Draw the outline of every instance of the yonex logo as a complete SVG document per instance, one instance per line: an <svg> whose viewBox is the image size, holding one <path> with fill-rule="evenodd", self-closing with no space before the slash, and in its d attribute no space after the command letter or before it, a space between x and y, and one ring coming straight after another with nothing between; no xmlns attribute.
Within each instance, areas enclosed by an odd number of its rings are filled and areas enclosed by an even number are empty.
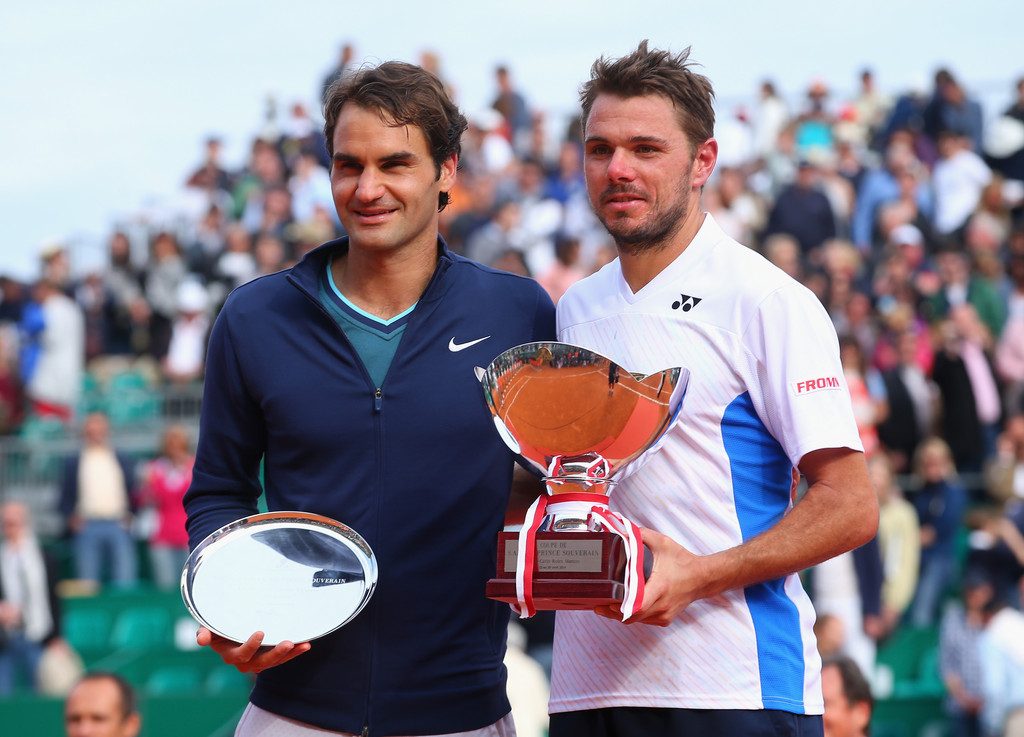
<svg viewBox="0 0 1024 737"><path fill-rule="evenodd" d="M841 388L839 380L834 377L823 377L795 382L791 385L793 393L798 395L810 393L823 390L837 390Z"/></svg>
<svg viewBox="0 0 1024 737"><path fill-rule="evenodd" d="M681 309L686 313L698 305L703 299L683 294L680 294L680 299L672 303L672 309L676 310Z"/></svg>

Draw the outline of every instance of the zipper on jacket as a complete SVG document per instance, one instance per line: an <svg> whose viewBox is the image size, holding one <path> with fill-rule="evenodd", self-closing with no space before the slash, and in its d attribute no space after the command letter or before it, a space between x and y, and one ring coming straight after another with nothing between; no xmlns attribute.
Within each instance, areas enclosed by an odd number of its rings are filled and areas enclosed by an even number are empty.
<svg viewBox="0 0 1024 737"><path fill-rule="evenodd" d="M369 735L369 729L368 725L364 726L361 733L361 737L368 737Z"/></svg>
<svg viewBox="0 0 1024 737"><path fill-rule="evenodd" d="M375 411L380 412L382 404L382 392L380 387L378 387L375 392L374 407Z"/></svg>

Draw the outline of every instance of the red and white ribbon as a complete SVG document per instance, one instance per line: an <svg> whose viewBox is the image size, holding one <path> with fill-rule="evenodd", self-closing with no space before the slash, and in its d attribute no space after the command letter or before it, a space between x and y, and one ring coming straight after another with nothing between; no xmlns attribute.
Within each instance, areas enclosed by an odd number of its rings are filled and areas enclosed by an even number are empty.
<svg viewBox="0 0 1024 737"><path fill-rule="evenodd" d="M536 553L536 533L544 518L549 496L542 493L528 509L522 526L519 532L517 561L516 566L516 584L517 604L511 604L512 608L523 618L534 617L536 610L533 605L533 575Z"/></svg>
<svg viewBox="0 0 1024 737"><path fill-rule="evenodd" d="M510 606L523 618L532 617L536 612L533 595L533 576L536 565L536 534L545 517L550 514L574 512L584 518L590 514L607 529L621 538L625 544L626 558L623 601L620 606L623 621L637 613L642 606L644 589L643 558L641 534L638 526L595 500L608 498L594 493L566 493L553 496L544 493L537 498L527 512L523 525L519 533L516 572L516 585L517 603Z"/></svg>
<svg viewBox="0 0 1024 737"><path fill-rule="evenodd" d="M641 532L636 524L606 507L594 506L590 513L608 529L623 540L626 552L623 599L620 608L623 622L638 613L643 604L645 579L643 570L644 560Z"/></svg>

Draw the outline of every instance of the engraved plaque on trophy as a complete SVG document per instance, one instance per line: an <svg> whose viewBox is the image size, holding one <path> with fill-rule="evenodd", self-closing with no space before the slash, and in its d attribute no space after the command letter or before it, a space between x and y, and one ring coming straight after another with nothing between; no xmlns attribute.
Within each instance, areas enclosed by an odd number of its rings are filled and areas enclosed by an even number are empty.
<svg viewBox="0 0 1024 737"><path fill-rule="evenodd" d="M487 585L487 596L516 605L528 615L540 609L590 609L601 604L633 605L637 590L642 594L643 579L650 572L636 526L608 508L610 494L622 473L631 471L644 452L654 445L673 419L688 378L686 369L670 368L645 376L634 375L604 356L575 345L556 342L536 342L513 347L477 371L495 426L507 445L544 479L546 491L530 510L522 530L499 533L497 574Z"/></svg>

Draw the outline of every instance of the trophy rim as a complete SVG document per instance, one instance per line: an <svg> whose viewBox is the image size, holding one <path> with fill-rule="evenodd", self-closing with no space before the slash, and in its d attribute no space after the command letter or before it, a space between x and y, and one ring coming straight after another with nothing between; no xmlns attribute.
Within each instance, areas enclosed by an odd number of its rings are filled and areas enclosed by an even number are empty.
<svg viewBox="0 0 1024 737"><path fill-rule="evenodd" d="M681 366L668 367L645 374L630 371L605 354L584 346L563 341L532 341L511 347L497 356L485 367L476 367L476 376L481 386L496 429L508 448L521 459L521 463L546 482L568 479L595 481L599 479L610 492L611 478L620 474L660 440L678 416L689 380L690 370ZM610 457L595 449L582 450L577 448L561 453L551 448L540 453L528 443L522 442L518 433L509 426L507 405L500 408L495 396L500 395L499 383L509 361L523 361L524 356L542 354L543 350L548 352L542 364L552 366L552 355L567 352L585 354L622 370L622 375L637 384L644 384L654 377L661 376L670 386L666 410L643 444L618 457ZM573 472L562 474L555 472L554 463L573 458L583 459L588 456L605 461L609 468L601 477Z"/></svg>

